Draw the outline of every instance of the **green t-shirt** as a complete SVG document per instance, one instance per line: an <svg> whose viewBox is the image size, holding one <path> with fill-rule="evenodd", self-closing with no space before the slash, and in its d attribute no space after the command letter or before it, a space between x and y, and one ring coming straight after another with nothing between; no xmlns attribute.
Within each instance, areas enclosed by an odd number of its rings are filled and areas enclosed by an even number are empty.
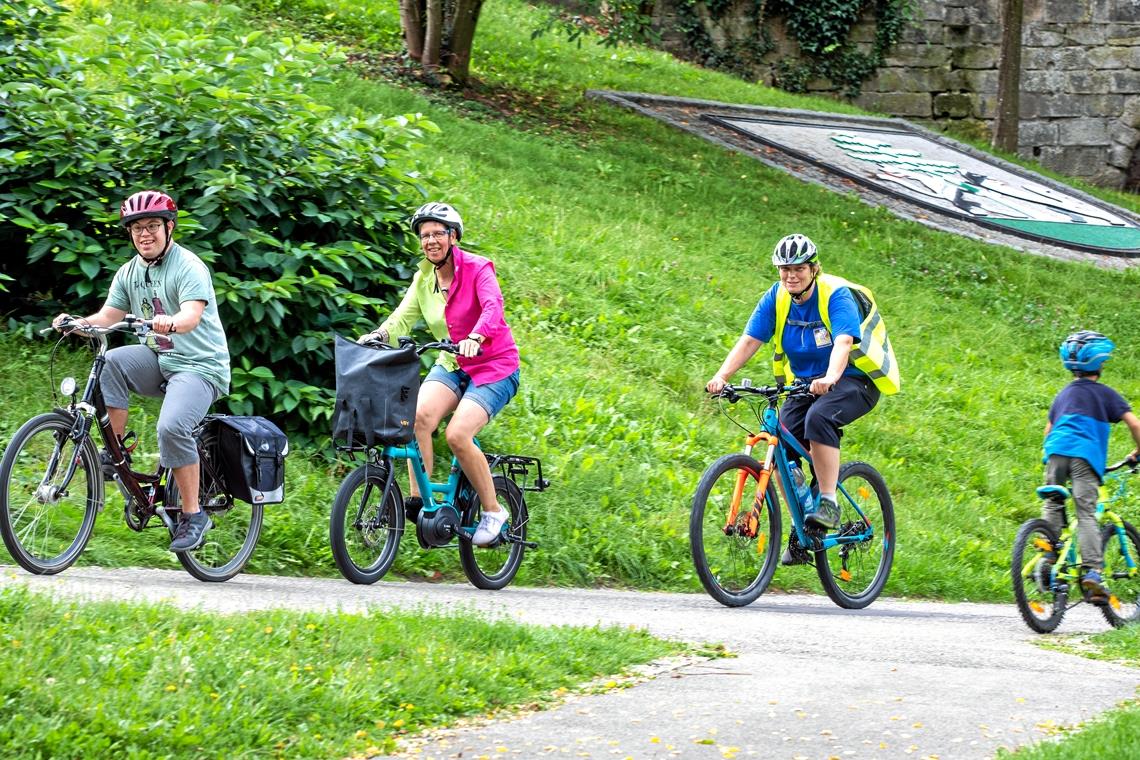
<svg viewBox="0 0 1140 760"><path fill-rule="evenodd" d="M157 353L161 369L166 373L190 372L200 375L216 386L221 394L228 393L230 378L230 359L227 340L219 318L211 274L203 261L190 251L173 243L171 248L158 266L147 266L139 256L134 256L118 270L113 279L106 302L108 306L148 319L158 314L173 315L179 311L182 303L189 301L204 301L205 305L199 325L189 332L166 335L151 334L139 340Z"/></svg>

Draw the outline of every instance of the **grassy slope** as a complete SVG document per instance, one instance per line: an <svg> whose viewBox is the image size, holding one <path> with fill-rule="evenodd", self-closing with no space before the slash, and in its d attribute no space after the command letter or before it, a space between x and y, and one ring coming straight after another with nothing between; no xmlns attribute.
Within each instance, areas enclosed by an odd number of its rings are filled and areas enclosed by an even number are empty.
<svg viewBox="0 0 1140 760"><path fill-rule="evenodd" d="M525 561L520 583L605 583L698 590L686 549L687 501L703 467L716 456L739 447L739 436L703 397L701 387L737 336L758 296L774 280L767 253L779 236L798 229L817 240L827 269L873 287L882 305L903 370L905 390L849 430L844 457L868 459L885 473L897 503L899 548L888 594L978 599L1008 599L1007 554L1016 523L1038 511L1031 489L1039 481L1040 432L1050 397L1067 381L1055 358L1055 343L1074 327L1094 327L1117 337L1121 346L1107 379L1128 396L1137 397L1138 350L1126 341L1139 310L1134 297L1139 275L1043 259L929 230L812 186L652 121L582 99L585 88L638 90L761 104L854 111L831 101L800 98L687 66L657 52L570 45L554 38L528 39L541 14L515 1L485 6L474 53L474 74L490 85L541 95L569 127L545 132L522 114L514 125L409 89L345 75L340 87L315 93L332 104L383 113L426 112L443 128L426 160L450 178L439 192L462 209L473 245L495 259L507 297L508 316L524 351L523 391L483 439L488 447L538 455L547 463L555 488L532 498L532 534L542 546ZM297 460L290 473L290 501L272 513L254 571L330 572L323 523L336 481L321 468ZM95 2L83 7L123 12L155 25L179 23L180 14L222 13L220 6ZM454 559L443 552L422 553L407 546L396 569L406 573L454 572ZM368 23L348 26L390 44L395 26L395 2L370 6ZM776 588L815 587L810 568L787 568L776 574ZM89 560L133 561L117 537ZM308 3L350 16L368 3ZM760 356L745 373L761 382L770 370ZM104 520L99 529L114 537L124 532ZM1128 442L1117 430L1113 450L1123 452ZM157 550L146 561L166 561Z"/></svg>

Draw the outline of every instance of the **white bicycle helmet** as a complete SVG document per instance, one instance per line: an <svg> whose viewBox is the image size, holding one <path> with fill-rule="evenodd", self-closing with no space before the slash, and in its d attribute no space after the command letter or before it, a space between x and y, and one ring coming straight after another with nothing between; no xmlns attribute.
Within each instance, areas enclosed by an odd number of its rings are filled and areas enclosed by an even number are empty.
<svg viewBox="0 0 1140 760"><path fill-rule="evenodd" d="M449 204L437 202L430 202L421 206L411 217L411 227L418 236L420 225L427 221L436 221L455 231L457 240L461 240L464 228L462 219L456 210Z"/></svg>
<svg viewBox="0 0 1140 760"><path fill-rule="evenodd" d="M773 266L780 266L799 265L809 263L815 260L817 253L817 249L814 243L803 234L796 233L783 237L775 247L772 257Z"/></svg>

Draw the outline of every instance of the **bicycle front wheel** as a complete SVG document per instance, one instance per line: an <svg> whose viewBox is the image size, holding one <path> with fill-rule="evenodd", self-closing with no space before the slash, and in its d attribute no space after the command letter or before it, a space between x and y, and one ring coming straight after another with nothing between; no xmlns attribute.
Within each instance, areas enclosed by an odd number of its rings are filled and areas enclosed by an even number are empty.
<svg viewBox="0 0 1140 760"><path fill-rule="evenodd" d="M774 484L770 480L762 493L758 490L762 467L754 458L743 454L733 454L718 458L702 476L692 501L689 532L691 553L697 574L706 591L718 602L731 607L747 605L754 601L766 590L775 572L781 534L781 515Z"/></svg>
<svg viewBox="0 0 1140 760"><path fill-rule="evenodd" d="M34 417L21 426L6 449L0 467L0 533L8 550L19 565L33 574L56 574L74 563L89 541L96 516L103 503L103 480L97 451L89 435L84 435L77 444L69 435L73 422L69 416L57 413L48 413ZM73 462L75 470L68 481L63 482Z"/></svg>
<svg viewBox="0 0 1140 760"><path fill-rule="evenodd" d="M342 483L335 497L330 518L330 543L336 567L347 580L359 584L372 584L384 576L394 563L404 528L404 514L403 499L398 486L394 479L387 498L383 496L388 469L393 464L389 462L382 466L367 464L351 472Z"/></svg>
<svg viewBox="0 0 1140 760"><path fill-rule="evenodd" d="M1118 533L1115 525L1105 526L1102 530L1102 541L1104 560L1103 577L1110 593L1108 603L1100 608L1107 621L1115 628L1140 621L1140 533L1132 524L1125 522L1122 531Z"/></svg>
<svg viewBox="0 0 1140 760"><path fill-rule="evenodd" d="M507 536L490 547L479 547L461 538L458 545L461 565L466 576L475 587L486 590L498 590L508 585L517 573L523 557L529 517L521 490L515 482L501 475L496 475L493 479L496 495L501 506L505 506L509 513ZM476 495L463 510L462 525L471 528L478 525L481 515L481 505Z"/></svg>
<svg viewBox="0 0 1140 760"><path fill-rule="evenodd" d="M1067 586L1055 585L1052 577L1058 560L1057 552L1058 540L1057 534L1047 522L1041 519L1031 519L1022 524L1014 540L1011 564L1011 576L1016 604L1021 616L1030 629L1038 633L1047 633L1056 629L1066 612Z"/></svg>
<svg viewBox="0 0 1140 760"><path fill-rule="evenodd" d="M872 466L864 462L851 462L841 466L838 478L840 489L837 498L840 511L840 522L837 534L840 538L858 536L863 538L814 553L816 569L824 589L833 602L845 609L862 609L879 597L890 575L895 545L895 522L892 501L884 479Z"/></svg>
<svg viewBox="0 0 1140 760"><path fill-rule="evenodd" d="M257 545L263 523L264 504L235 503L231 498L218 498L216 494L208 490L208 483L204 480L200 488L202 507L209 515L214 527L206 532L203 545L196 550L176 553L178 560L190 575L203 582L224 582L234 577L244 569ZM182 500L171 471L165 472L166 494L165 504L169 514L176 518L181 509Z"/></svg>

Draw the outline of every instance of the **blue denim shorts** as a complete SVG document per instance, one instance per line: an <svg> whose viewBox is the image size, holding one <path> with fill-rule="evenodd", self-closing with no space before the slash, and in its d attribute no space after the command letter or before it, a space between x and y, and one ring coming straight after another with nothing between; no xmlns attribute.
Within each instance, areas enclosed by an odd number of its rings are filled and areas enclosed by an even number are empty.
<svg viewBox="0 0 1140 760"><path fill-rule="evenodd" d="M449 371L439 364L434 364L423 382L434 381L445 385L462 400L470 400L476 403L486 411L489 418L493 418L516 395L519 385L520 372L517 368L510 376L492 383L478 386L472 383L470 375L461 369Z"/></svg>

